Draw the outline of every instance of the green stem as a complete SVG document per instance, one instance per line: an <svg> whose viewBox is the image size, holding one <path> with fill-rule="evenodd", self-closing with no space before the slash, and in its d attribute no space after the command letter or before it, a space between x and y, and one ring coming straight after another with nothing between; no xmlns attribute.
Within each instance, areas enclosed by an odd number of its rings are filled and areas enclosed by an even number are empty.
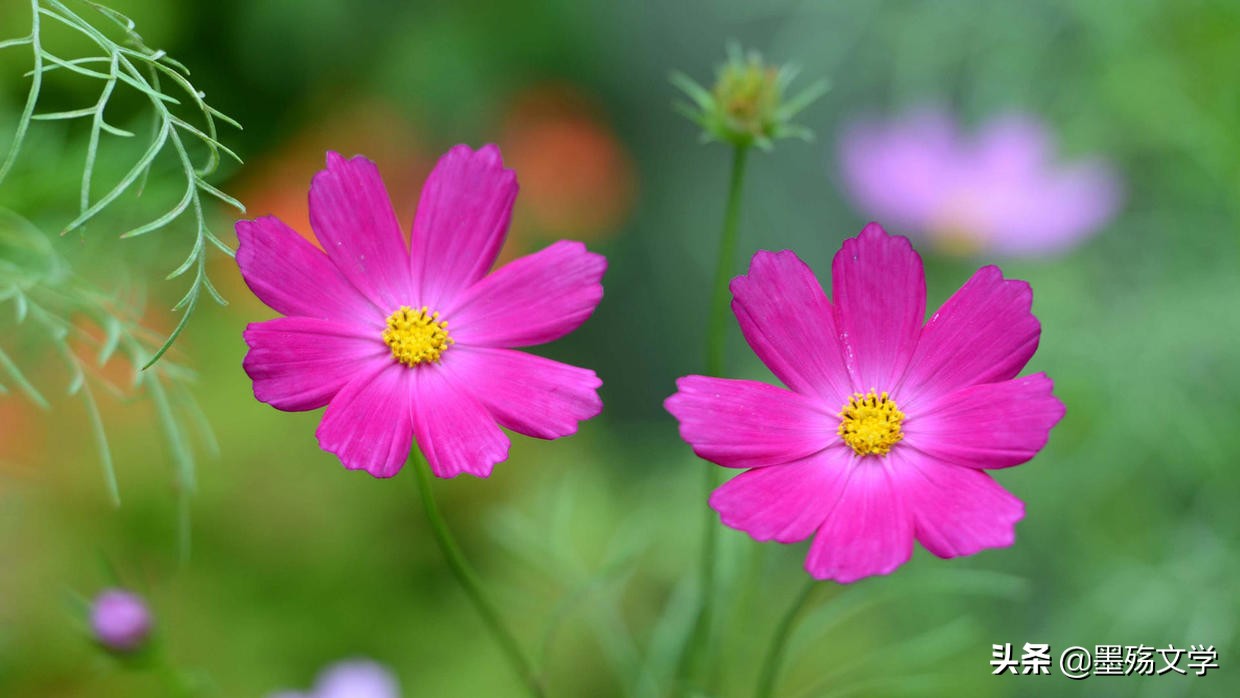
<svg viewBox="0 0 1240 698"><path fill-rule="evenodd" d="M165 695L176 698L193 698L201 694L200 683L194 677L178 668L168 656L164 648L160 646L153 649L149 657L150 668L164 686Z"/></svg>
<svg viewBox="0 0 1240 698"><path fill-rule="evenodd" d="M515 672L519 675L528 694L534 698L544 698L545 692L517 640L502 620L496 607L483 588L477 574L466 560L448 527L434 500L429 466L420 450L415 446L411 451L410 466L415 472L423 504L432 532L451 570L504 653Z"/></svg>
<svg viewBox="0 0 1240 698"><path fill-rule="evenodd" d="M729 284L734 268L738 235L741 194L749 146L737 145L734 150L730 184L725 213L724 225L720 240L719 253L708 322L706 375L717 376L723 372L726 343L726 330L729 324L728 315Z"/></svg>
<svg viewBox="0 0 1240 698"><path fill-rule="evenodd" d="M764 661L755 693L755 698L769 698L773 693L785 649L798 621L800 613L819 584L818 580L811 578L786 612L777 627Z"/></svg>
<svg viewBox="0 0 1240 698"><path fill-rule="evenodd" d="M729 283L734 271L739 225L741 196L749 146L737 144L734 148L731 174L711 303L708 318L705 373L710 376L719 376L724 370L729 304ZM700 576L701 584L698 615L681 660L678 677L683 690L688 690L687 681L696 675L704 661L712 624L716 579L715 571L718 543L718 528L714 513L709 507L705 507ZM719 468L709 467L704 470L704 499L709 499L710 494L722 484Z"/></svg>

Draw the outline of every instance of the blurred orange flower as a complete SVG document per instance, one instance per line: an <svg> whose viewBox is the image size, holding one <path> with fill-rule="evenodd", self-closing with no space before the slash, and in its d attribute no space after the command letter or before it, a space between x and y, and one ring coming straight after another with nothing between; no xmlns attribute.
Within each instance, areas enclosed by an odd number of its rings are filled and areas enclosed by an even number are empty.
<svg viewBox="0 0 1240 698"><path fill-rule="evenodd" d="M593 101L572 85L551 83L535 86L516 95L504 115L500 144L509 165L516 171L521 188L521 203L514 213L513 225L501 262L516 256L546 240L567 238L588 241L602 240L614 234L624 222L633 205L637 188L633 159Z"/></svg>

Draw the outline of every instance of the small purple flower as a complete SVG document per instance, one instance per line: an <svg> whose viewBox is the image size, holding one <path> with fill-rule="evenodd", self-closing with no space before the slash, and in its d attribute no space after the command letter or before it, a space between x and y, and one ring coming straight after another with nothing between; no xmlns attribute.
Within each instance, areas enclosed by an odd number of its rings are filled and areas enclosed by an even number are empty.
<svg viewBox="0 0 1240 698"><path fill-rule="evenodd" d="M139 648L150 634L152 623L151 615L143 599L136 594L120 589L105 589L96 598L91 609L91 624L96 640L111 651L128 652Z"/></svg>
<svg viewBox="0 0 1240 698"><path fill-rule="evenodd" d="M291 691L285 691L269 694L267 698L401 698L400 688L396 678L386 667L374 661L360 658L340 661L325 668L318 676L313 689L306 693Z"/></svg>
<svg viewBox="0 0 1240 698"><path fill-rule="evenodd" d="M400 698L400 689L395 676L384 666L374 661L363 659L351 659L338 662L328 667L318 676L313 693L313 698Z"/></svg>
<svg viewBox="0 0 1240 698"><path fill-rule="evenodd" d="M1108 164L1096 158L1058 164L1054 162L1055 146L1044 124L1031 115L1010 113L988 121L978 132L966 137L948 112L925 107L889 121L858 121L845 130L840 143L840 163L849 194L865 218L881 219L915 237L926 239L945 252L969 256L980 253L1014 256L1038 256L1054 254L1075 246L1106 224L1117 213L1122 197L1120 181Z"/></svg>

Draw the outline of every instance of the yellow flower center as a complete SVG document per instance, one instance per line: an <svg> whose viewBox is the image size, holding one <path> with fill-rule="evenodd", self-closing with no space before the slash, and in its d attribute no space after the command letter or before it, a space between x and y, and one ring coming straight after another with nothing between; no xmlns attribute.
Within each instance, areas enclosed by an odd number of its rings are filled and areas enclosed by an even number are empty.
<svg viewBox="0 0 1240 698"><path fill-rule="evenodd" d="M446 321L440 321L438 312L431 312L424 306L416 311L406 306L402 306L388 317L382 339L391 350L392 356L399 362L410 367L439 360L442 353L454 342L448 333Z"/></svg>
<svg viewBox="0 0 1240 698"><path fill-rule="evenodd" d="M849 446L859 455L886 455L894 444L903 439L901 424L905 416L889 397L887 391L877 395L873 389L865 395L856 392L838 415L842 418L837 432Z"/></svg>

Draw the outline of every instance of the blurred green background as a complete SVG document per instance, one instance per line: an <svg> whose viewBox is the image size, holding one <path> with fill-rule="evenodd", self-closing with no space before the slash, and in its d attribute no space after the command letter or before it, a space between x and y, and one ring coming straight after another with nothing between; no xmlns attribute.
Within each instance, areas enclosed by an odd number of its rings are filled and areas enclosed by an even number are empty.
<svg viewBox="0 0 1240 698"><path fill-rule="evenodd" d="M894 112L931 100L950 105L971 125L1013 107L1041 115L1056 131L1065 155L1104 154L1126 178L1127 205L1103 232L1062 258L1003 263L1005 274L1031 282L1044 337L1028 370L1049 372L1068 411L1041 456L996 477L1028 505L1014 547L947 562L920 551L896 575L828 589L796 634L779 695L1238 696L1237 621L1240 617L1240 428L1240 4L1233 2L675 2L283 0L116 1L149 43L185 63L210 102L245 125L221 138L247 161L213 180L256 214L277 213L306 233L305 191L327 148L372 156L383 170L402 221L410 221L422 177L451 144L498 142L522 183L506 258L570 236L609 256L605 301L579 332L538 352L599 371L607 410L573 438L551 444L515 436L511 458L489 478L437 482L442 508L559 696L660 696L689 616L702 507L701 469L661 405L679 375L701 371L705 315L730 158L726 147L699 144L696 129L673 112L672 68L708 82L729 38L832 81L833 90L797 119L819 134L816 144L788 141L752 158L743 207L741 250L794 248L826 281L831 254L870 217L844 200L834 155L838 126L861 112ZM163 646L177 665L205 674L217 696L260 696L279 688L308 688L319 668L342 657L369 656L393 668L408 696L518 696L502 658L440 560L407 473L388 482L345 471L312 437L320 414L284 414L255 401L241 366L244 324L273 316L246 291L231 262L220 256L209 270L231 305L203 305L176 346L177 358L199 374L193 391L219 443L218 457L200 446L189 560L181 562L171 459L144 396L103 400L123 505L110 505L84 409L49 387L50 411L12 394L0 395L0 696L164 696L163 685L146 673L125 670L91 646L71 599L119 581L150 596ZM772 626L802 583L804 545L758 544L724 529L719 696L749 695ZM85 277L146 279L146 320L165 333L183 282L159 280L189 248L178 228L130 242L113 235L180 192L156 170L144 199L55 244ZM1215 645L1221 667L1205 677L991 677L991 643L1071 645ZM0 203L53 233L73 216L86 131L57 122L36 124L17 173L0 187ZM0 50L0 144L6 148L28 85L29 50ZM925 251L931 305L946 299L978 265ZM4 323L0 344L54 387L58 370ZM46 86L48 105L69 110L94 98L93 84L57 79ZM774 381L732 329L728 374ZM3 39L28 31L27 3L0 5ZM122 103L109 115L121 126L145 124L140 102ZM230 241L233 212L221 207L210 215Z"/></svg>

